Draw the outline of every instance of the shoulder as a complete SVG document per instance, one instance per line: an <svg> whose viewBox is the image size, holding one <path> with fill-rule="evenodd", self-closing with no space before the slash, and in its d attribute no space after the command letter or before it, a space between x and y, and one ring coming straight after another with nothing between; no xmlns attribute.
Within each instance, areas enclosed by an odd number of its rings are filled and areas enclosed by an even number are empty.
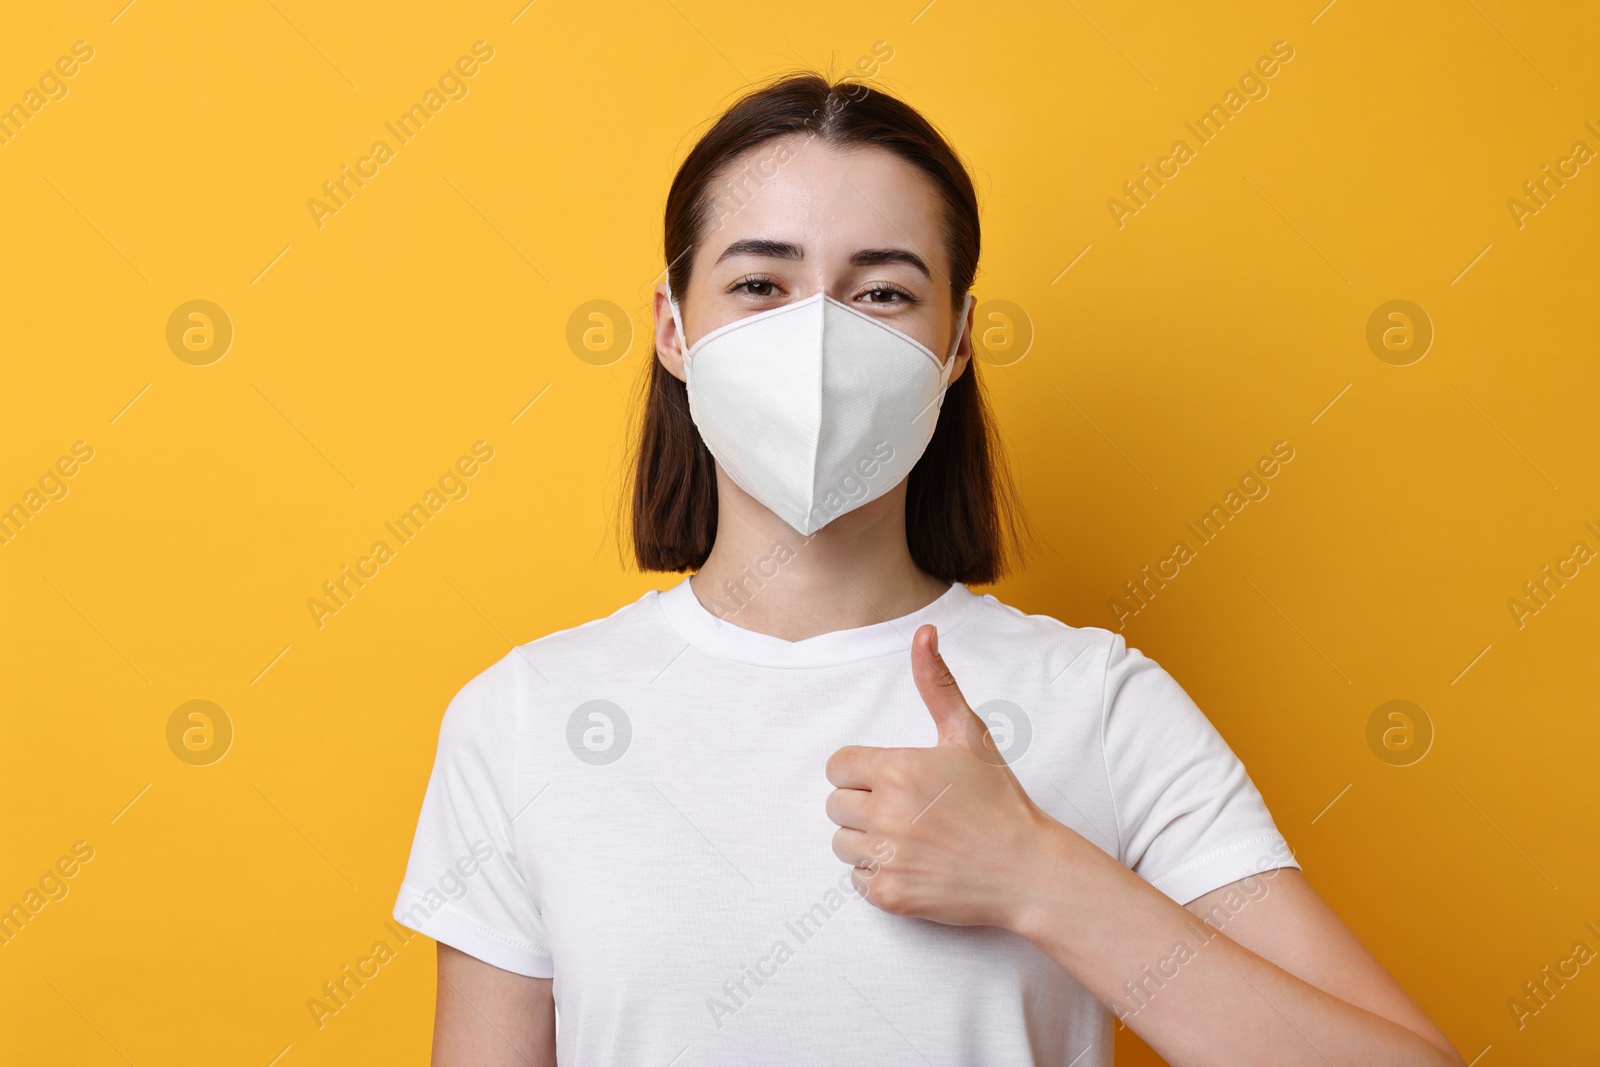
<svg viewBox="0 0 1600 1067"><path fill-rule="evenodd" d="M1161 721L1192 714L1192 702L1179 683L1155 660L1127 642L1122 633L1097 626L1073 626L1047 614L1029 614L988 594L974 594L975 602L958 629L963 646L976 658L1009 664L1019 678L1036 671L1054 692L1073 691L1083 700L1098 701L1102 712L1124 720L1152 716Z"/></svg>
<svg viewBox="0 0 1600 1067"><path fill-rule="evenodd" d="M1051 679L1070 671L1075 677L1100 679L1110 664L1128 651L1121 635L1097 626L1074 626L1048 614L1026 612L1001 600L994 595L973 593L974 602L964 618L957 632L963 645L979 655L1008 660L1024 659L1043 668Z"/></svg>
<svg viewBox="0 0 1600 1067"><path fill-rule="evenodd" d="M460 687L446 709L442 731L472 734L492 733L499 736L513 727L517 710L553 682L600 672L613 673L621 669L643 647L659 646L663 623L655 601L659 594L653 589L608 615L516 645Z"/></svg>

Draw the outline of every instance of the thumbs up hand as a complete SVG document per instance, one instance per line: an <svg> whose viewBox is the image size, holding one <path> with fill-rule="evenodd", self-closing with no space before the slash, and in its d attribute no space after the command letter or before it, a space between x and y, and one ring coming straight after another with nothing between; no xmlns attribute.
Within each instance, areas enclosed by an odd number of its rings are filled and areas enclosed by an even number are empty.
<svg viewBox="0 0 1600 1067"><path fill-rule="evenodd" d="M860 894L886 912L925 918L952 925L992 925L1015 929L1028 902L1022 900L1031 867L1039 861L1039 845L1058 824L1034 804L999 753L984 721L971 709L939 653L936 628L924 624L912 638L912 675L937 729L937 743L931 748L843 747L826 764L827 779L835 786L826 803L827 816L840 827L831 843L836 856L854 867L851 880Z"/></svg>

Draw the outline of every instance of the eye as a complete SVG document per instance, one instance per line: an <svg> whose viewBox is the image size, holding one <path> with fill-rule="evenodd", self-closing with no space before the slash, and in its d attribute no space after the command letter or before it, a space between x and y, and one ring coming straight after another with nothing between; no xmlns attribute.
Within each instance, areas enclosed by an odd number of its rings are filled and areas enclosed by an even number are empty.
<svg viewBox="0 0 1600 1067"><path fill-rule="evenodd" d="M857 296L858 301L864 298L868 304L887 305L898 303L913 304L917 302L916 298L907 291L897 286L885 283L877 283Z"/></svg>
<svg viewBox="0 0 1600 1067"><path fill-rule="evenodd" d="M740 279L732 284L728 289L728 293L743 291L752 297L767 297L777 295L778 283L773 279L757 275L751 275Z"/></svg>

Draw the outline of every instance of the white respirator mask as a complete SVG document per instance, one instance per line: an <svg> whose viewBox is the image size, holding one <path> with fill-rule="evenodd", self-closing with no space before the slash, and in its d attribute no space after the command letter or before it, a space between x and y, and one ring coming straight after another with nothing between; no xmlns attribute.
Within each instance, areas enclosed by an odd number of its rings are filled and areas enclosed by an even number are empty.
<svg viewBox="0 0 1600 1067"><path fill-rule="evenodd" d="M909 474L933 435L974 295L967 293L947 358L876 318L820 292L810 297L736 320L703 336L685 351L683 363L690 414L710 452L737 485L807 537L832 520L886 494ZM667 295L681 344L688 344L679 308L668 281Z"/></svg>

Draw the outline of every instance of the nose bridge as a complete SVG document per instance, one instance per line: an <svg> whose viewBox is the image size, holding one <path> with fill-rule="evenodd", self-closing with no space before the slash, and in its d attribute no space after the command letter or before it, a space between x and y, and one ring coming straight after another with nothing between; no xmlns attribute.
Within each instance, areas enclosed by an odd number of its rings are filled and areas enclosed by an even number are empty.
<svg viewBox="0 0 1600 1067"><path fill-rule="evenodd" d="M850 259L862 242L862 235L853 228L840 229L840 220L827 213L826 207L819 207L825 216L814 220L801 241L805 257L794 265L795 282L799 287L793 296L800 298L822 293L842 302L847 301L854 276L861 270Z"/></svg>
<svg viewBox="0 0 1600 1067"><path fill-rule="evenodd" d="M843 302L847 300L850 279L848 264L835 265L830 263L826 254L809 257L797 274L797 288L793 295L797 300L821 294Z"/></svg>

